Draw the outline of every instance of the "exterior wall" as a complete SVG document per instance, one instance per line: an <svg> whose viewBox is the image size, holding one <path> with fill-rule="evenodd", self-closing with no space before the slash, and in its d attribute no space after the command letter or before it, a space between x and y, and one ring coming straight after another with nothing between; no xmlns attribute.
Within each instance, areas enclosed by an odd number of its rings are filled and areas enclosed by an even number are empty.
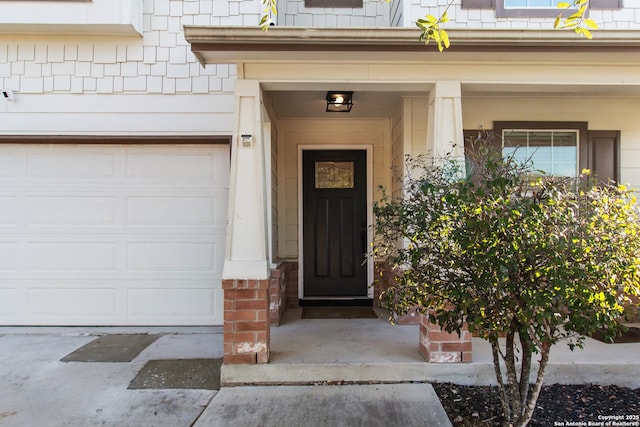
<svg viewBox="0 0 640 427"><path fill-rule="evenodd" d="M270 159L271 171L270 176L271 184L270 188L271 206L271 219L270 223L271 229L271 243L270 261L274 262L277 257L278 251L278 238L279 233L278 218L278 155L277 132L275 126L270 126L269 130L271 135L270 142L271 151L270 154Z"/></svg>
<svg viewBox="0 0 640 427"><path fill-rule="evenodd" d="M33 3L21 1L5 1L0 4L0 32L13 33L28 32L45 33L49 34L54 33L111 34L115 33L142 34L142 0L93 0L89 2L39 2L35 8Z"/></svg>
<svg viewBox="0 0 640 427"><path fill-rule="evenodd" d="M395 179L397 174L402 172L404 165L404 158L406 154L405 143L405 130L408 121L406 117L411 100L404 97L392 117L392 139L391 164L393 176L392 175L391 191L393 195L398 195L401 188L401 183Z"/></svg>
<svg viewBox="0 0 640 427"><path fill-rule="evenodd" d="M229 65L209 65L204 69L196 60L183 36L183 24L230 24L238 22L236 14L248 12L243 5L255 2L219 2L213 12L213 0L189 1L143 0L143 36L41 35L0 34L0 88L15 92L14 102L0 102L0 111L6 120L0 121L0 134L188 134L229 135L233 127L233 93L237 67ZM240 16L248 23L257 22L257 13Z"/></svg>
<svg viewBox="0 0 640 427"><path fill-rule="evenodd" d="M636 188L640 187L640 165L637 160L640 156L640 123L637 118L640 117L640 99L633 97L614 98L606 97L534 97L528 98L506 97L485 97L479 98L463 97L464 129L477 129L479 125L486 129L491 129L494 121L588 121L588 130L621 130L621 181Z"/></svg>
<svg viewBox="0 0 640 427"><path fill-rule="evenodd" d="M279 13L276 20L278 25L283 26L308 27L386 27L390 26L390 4L384 1L372 0L363 0L363 8L324 8L320 7L306 8L304 0L279 0L278 5Z"/></svg>
<svg viewBox="0 0 640 427"><path fill-rule="evenodd" d="M494 9L462 9L462 0L455 0L447 13L451 20L445 24L444 29L462 28L477 29L529 29L533 30L544 29L552 29L555 17L547 18L523 18L505 17L498 18ZM640 0L626 0L622 9L591 10L589 16L596 21L601 29L637 29L640 22ZM399 26L412 27L417 19L429 14L439 16L448 6L448 0L403 0L403 23Z"/></svg>
<svg viewBox="0 0 640 427"><path fill-rule="evenodd" d="M410 112L408 117L410 121L408 125L410 130L410 138L407 144L410 148L410 152L406 153L415 156L427 153L427 122L429 105L429 101L428 97L412 97L410 100Z"/></svg>
<svg viewBox="0 0 640 427"><path fill-rule="evenodd" d="M364 120L350 119L338 120L281 120L278 126L280 159L279 160L279 182L284 182L284 187L280 190L281 197L279 201L279 259L297 259L298 252L298 145L324 145L337 147L347 145L373 145L373 183L374 189L381 185L389 188L391 173L388 160L391 153L390 121L386 119ZM374 190L374 199L379 197L379 193Z"/></svg>

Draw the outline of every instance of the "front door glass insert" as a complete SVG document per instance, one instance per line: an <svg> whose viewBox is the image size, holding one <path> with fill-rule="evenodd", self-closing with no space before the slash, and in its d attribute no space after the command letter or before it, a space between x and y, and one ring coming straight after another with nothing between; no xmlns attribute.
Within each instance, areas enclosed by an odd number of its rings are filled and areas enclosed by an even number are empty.
<svg viewBox="0 0 640 427"><path fill-rule="evenodd" d="M354 186L354 162L315 161L315 189L352 189Z"/></svg>

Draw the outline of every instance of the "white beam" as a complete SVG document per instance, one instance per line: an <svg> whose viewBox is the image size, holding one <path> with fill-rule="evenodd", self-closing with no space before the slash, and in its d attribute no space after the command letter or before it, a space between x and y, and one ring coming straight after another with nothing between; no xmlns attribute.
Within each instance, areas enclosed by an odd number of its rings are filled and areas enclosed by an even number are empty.
<svg viewBox="0 0 640 427"><path fill-rule="evenodd" d="M464 143L461 98L461 81L437 81L430 95L428 115L427 142L427 151L431 153L435 161L448 157L461 162L462 171L464 172Z"/></svg>
<svg viewBox="0 0 640 427"><path fill-rule="evenodd" d="M232 144L232 151L226 251L223 272L223 279L250 279L263 280L269 277L267 242L266 211L266 187L264 145L262 119L261 94L259 82L254 80L237 80L235 88L236 99L234 132Z"/></svg>

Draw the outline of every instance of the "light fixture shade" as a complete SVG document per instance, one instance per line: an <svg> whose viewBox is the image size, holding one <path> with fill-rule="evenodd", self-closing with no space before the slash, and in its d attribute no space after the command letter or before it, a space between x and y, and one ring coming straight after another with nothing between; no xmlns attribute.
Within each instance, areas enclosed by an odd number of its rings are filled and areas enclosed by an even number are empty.
<svg viewBox="0 0 640 427"><path fill-rule="evenodd" d="M326 98L327 103L326 112L350 112L352 108L353 104L353 91L328 91Z"/></svg>

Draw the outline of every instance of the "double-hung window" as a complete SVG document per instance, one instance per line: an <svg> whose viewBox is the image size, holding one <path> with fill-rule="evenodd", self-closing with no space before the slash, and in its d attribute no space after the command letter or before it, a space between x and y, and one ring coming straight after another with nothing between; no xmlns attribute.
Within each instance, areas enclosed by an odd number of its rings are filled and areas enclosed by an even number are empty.
<svg viewBox="0 0 640 427"><path fill-rule="evenodd" d="M589 130L587 122L553 122L531 121L494 121L491 133L495 138L490 141L491 145L502 152L506 156L513 156L518 161L531 161L532 172L544 175L564 176L575 177L585 168L589 169L601 182L620 181L620 132L613 130ZM469 150L478 136L478 130L465 130L465 146Z"/></svg>
<svg viewBox="0 0 640 427"><path fill-rule="evenodd" d="M502 129L502 152L505 157L512 156L521 163L531 161L532 172L544 175L575 177L578 173L578 152L579 130L511 129Z"/></svg>
<svg viewBox="0 0 640 427"><path fill-rule="evenodd" d="M519 18L542 17L554 18L563 10L556 7L560 0L462 0L462 9L494 9L497 17L512 17ZM622 0L589 0L589 10L602 9L618 9L622 8ZM572 9L567 12L576 11ZM562 0L568 2L568 0Z"/></svg>
<svg viewBox="0 0 640 427"><path fill-rule="evenodd" d="M561 10L556 7L559 2L565 0L498 0L496 3L496 15L499 17L554 17L561 13ZM575 13L575 9L571 11Z"/></svg>
<svg viewBox="0 0 640 427"><path fill-rule="evenodd" d="M511 121L495 121L493 133L501 139L501 148L504 156L513 156L518 161L530 161L532 171L536 174L574 177L578 175L583 168L589 167L589 160L587 151L589 147L587 122L548 122L526 121L521 122Z"/></svg>

